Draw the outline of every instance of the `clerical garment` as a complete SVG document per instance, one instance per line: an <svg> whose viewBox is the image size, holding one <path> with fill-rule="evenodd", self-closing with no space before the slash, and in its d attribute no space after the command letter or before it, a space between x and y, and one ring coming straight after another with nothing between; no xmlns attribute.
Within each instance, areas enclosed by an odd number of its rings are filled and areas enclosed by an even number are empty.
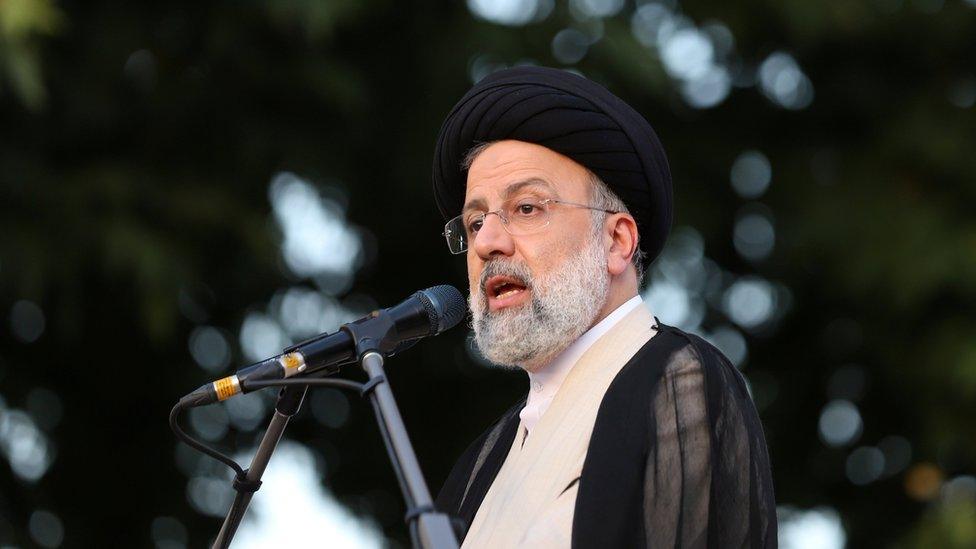
<svg viewBox="0 0 976 549"><path fill-rule="evenodd" d="M742 376L719 351L700 338L654 321L641 306L608 331L578 360L551 405L525 440L517 439L524 400L509 410L462 454L437 497L437 508L460 519L464 546L483 547L775 547L777 534L774 498L767 449L758 417ZM562 519L571 521L569 540L565 539Z"/></svg>
<svg viewBox="0 0 976 549"><path fill-rule="evenodd" d="M529 384L529 391L525 407L518 413L521 421L520 436L531 431L551 404L566 378L587 351L611 329L638 307L647 307L639 294L619 306L576 339L572 344L562 351L547 365L534 372L528 372ZM636 336L643 342L648 331L642 329ZM657 332L651 330L651 335ZM620 365L626 362L621 360Z"/></svg>

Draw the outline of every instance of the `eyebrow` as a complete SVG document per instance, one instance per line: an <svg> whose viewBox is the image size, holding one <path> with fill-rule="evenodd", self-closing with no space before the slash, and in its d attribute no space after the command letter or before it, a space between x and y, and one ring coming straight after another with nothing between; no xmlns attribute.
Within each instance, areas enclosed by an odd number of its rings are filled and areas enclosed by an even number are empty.
<svg viewBox="0 0 976 549"><path fill-rule="evenodd" d="M510 185L503 191L502 196L503 200L506 200L523 189L530 186L543 186L552 188L548 182L540 178L530 178L525 180L514 183ZM472 210L477 209L487 210L487 204L483 198L477 198L469 201L462 209L462 213Z"/></svg>

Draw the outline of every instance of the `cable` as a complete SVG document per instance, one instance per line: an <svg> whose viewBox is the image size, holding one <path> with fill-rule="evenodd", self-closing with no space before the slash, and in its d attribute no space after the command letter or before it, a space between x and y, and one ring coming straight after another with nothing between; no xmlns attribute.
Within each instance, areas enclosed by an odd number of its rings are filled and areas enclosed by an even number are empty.
<svg viewBox="0 0 976 549"><path fill-rule="evenodd" d="M181 399L173 408L170 413L169 422L171 429L178 438L189 446L223 463L235 471L236 477L243 478L246 474L246 470L230 457L192 437L181 428L178 422L178 417L186 407ZM328 386L362 392L363 384L352 381L340 379L285 379L281 380L255 381L246 383L247 389L251 390L274 386L289 386L294 385L317 386Z"/></svg>
<svg viewBox="0 0 976 549"><path fill-rule="evenodd" d="M374 398L370 398L370 403L378 420L379 431L399 484L405 497L408 510L407 522L410 537L416 548L420 546L419 533L417 529L417 520L424 510L416 513L414 495L410 491L403 471L392 442L379 402ZM385 378L373 378L365 384L343 379L288 379L255 381L245 382L245 387L248 391L277 386L295 386L332 387L355 391L365 398L369 398L374 387L378 384L384 382ZM179 415L186 407L181 399L171 410L169 420L171 428L178 438L189 446L222 462L235 471L236 478L245 478L246 470L230 457L202 443L185 432L179 425L177 420ZM234 521L239 522L243 513L244 492L235 488L237 493L230 512Z"/></svg>
<svg viewBox="0 0 976 549"><path fill-rule="evenodd" d="M242 477L245 475L244 470L239 464L230 457L222 453L217 450L207 446L198 440L192 437L184 431L179 425L177 420L179 415L184 409L184 405L181 400L173 408L170 413L169 419L170 427L177 437L189 446L220 461L234 470L237 475Z"/></svg>
<svg viewBox="0 0 976 549"><path fill-rule="evenodd" d="M279 380L251 381L245 381L245 389L252 390L275 386L281 386L302 385L316 387L327 386L350 390L358 392L362 390L364 384L348 380L340 379L283 379Z"/></svg>
<svg viewBox="0 0 976 549"><path fill-rule="evenodd" d="M316 386L327 386L356 391L363 397L368 398L376 385L385 382L385 377L381 376L372 379L365 384L343 379L289 379L246 382L246 389L253 390L275 386L291 386L295 385ZM416 502L413 494L410 490L396 452L380 406L376 399L368 399L378 420L378 428L399 485L403 493L408 511L416 509ZM420 547L416 524L419 514L415 513L407 519L410 535L416 547Z"/></svg>

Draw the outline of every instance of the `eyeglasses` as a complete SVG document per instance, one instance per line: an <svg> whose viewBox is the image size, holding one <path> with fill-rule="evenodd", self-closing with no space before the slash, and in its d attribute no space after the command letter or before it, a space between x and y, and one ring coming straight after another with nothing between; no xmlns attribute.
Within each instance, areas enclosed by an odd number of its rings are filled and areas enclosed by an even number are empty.
<svg viewBox="0 0 976 549"><path fill-rule="evenodd" d="M467 250L469 241L473 240L481 229L488 215L495 214L500 219L505 230L512 236L523 236L540 231L550 224L553 206L557 204L594 210L612 214L621 212L550 198L546 199L518 198L507 202L498 210L486 212L466 212L452 219L445 224L444 233L451 254L461 254Z"/></svg>

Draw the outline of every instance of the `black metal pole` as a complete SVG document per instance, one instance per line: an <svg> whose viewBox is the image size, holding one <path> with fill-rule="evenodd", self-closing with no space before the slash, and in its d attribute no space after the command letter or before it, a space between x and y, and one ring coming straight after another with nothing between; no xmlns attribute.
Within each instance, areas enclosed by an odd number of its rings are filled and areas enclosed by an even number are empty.
<svg viewBox="0 0 976 549"><path fill-rule="evenodd" d="M384 439L394 467L399 473L398 478L408 506L408 517L416 520L417 541L424 549L457 549L459 545L448 516L434 510L431 497L389 385L386 381L383 369L384 360L382 355L374 351L370 351L363 354L360 362L370 379L364 386L364 391L372 402L380 428L386 435Z"/></svg>
<svg viewBox="0 0 976 549"><path fill-rule="evenodd" d="M308 387L304 385L293 385L285 387L280 391L274 414L248 469L245 479L247 483L254 487L252 491L238 491L233 504L227 515L219 533L213 545L213 549L225 549L229 546L240 524L269 461L290 419L300 408Z"/></svg>

